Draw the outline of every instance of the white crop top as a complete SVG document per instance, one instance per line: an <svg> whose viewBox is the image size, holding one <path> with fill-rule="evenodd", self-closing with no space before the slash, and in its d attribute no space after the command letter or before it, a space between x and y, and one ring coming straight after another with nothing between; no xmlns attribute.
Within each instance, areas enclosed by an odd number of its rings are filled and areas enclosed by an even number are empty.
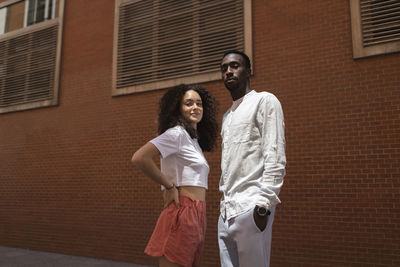
<svg viewBox="0 0 400 267"><path fill-rule="evenodd" d="M196 186L208 188L208 181L209 167L207 162L198 143L197 139L192 139L186 130L181 126L176 126L169 129L162 134L149 141L157 147L161 154L161 158L160 162L161 168L161 172L173 183L178 187L181 186ZM164 188L162 185L162 191Z"/></svg>

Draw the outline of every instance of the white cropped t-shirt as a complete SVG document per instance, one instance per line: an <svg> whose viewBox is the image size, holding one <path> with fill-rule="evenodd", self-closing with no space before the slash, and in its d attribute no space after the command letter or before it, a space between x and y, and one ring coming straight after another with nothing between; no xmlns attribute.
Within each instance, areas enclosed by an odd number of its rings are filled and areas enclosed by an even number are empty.
<svg viewBox="0 0 400 267"><path fill-rule="evenodd" d="M192 139L186 130L181 126L176 126L169 129L162 134L149 141L157 147L161 154L161 158L160 162L161 168L161 172L173 183L178 187L181 186L196 186L208 188L208 181L209 167L207 162L198 143L197 139Z"/></svg>

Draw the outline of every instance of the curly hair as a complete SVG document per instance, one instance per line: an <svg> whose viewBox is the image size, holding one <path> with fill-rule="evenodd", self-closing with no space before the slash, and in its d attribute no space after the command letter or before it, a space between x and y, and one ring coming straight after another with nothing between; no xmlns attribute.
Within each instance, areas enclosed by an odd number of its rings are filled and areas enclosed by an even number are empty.
<svg viewBox="0 0 400 267"><path fill-rule="evenodd" d="M162 134L168 129L179 125L183 126L192 138L198 138L199 145L203 151L211 151L215 144L218 131L218 123L216 122L217 104L216 99L204 88L198 85L190 85L182 84L171 88L163 95L159 103L158 124L158 133ZM194 90L200 95L203 107L203 116L201 121L197 125L197 132L191 125L181 114L180 107L182 99L185 93L190 90Z"/></svg>

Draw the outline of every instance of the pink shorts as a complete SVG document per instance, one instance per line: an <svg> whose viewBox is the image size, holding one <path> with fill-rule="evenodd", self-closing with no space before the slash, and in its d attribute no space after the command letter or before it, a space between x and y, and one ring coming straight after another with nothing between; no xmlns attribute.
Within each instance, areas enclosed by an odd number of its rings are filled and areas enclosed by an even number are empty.
<svg viewBox="0 0 400 267"><path fill-rule="evenodd" d="M176 207L175 202L170 203L168 207L163 210L159 217L155 228L144 252L151 256L159 257L164 256L170 261L187 267L200 265L202 252L204 247L204 240L206 225L206 206L204 201L193 200L185 196L180 196L180 209Z"/></svg>

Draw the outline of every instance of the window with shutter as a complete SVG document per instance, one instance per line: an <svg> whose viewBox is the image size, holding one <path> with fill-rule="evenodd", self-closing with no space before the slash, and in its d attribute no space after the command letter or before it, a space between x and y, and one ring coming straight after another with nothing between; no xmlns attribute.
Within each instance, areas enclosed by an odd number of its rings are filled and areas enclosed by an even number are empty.
<svg viewBox="0 0 400 267"><path fill-rule="evenodd" d="M234 49L245 51L251 57L251 0L155 0L116 0L115 17L113 77L113 95L118 95L169 87L182 83L198 83L220 79L219 63L225 50Z"/></svg>
<svg viewBox="0 0 400 267"><path fill-rule="evenodd" d="M35 1L31 0L21 1L6 1L0 4L0 26L3 32L0 36L0 113L4 113L9 112L56 105L58 104L58 84L60 64L61 39L63 8L64 4L64 0L51 0ZM43 14L38 17L37 14ZM34 19L26 19L30 17Z"/></svg>
<svg viewBox="0 0 400 267"><path fill-rule="evenodd" d="M400 0L350 0L353 43L353 58L359 58L366 57L375 55L391 53L400 51Z"/></svg>

